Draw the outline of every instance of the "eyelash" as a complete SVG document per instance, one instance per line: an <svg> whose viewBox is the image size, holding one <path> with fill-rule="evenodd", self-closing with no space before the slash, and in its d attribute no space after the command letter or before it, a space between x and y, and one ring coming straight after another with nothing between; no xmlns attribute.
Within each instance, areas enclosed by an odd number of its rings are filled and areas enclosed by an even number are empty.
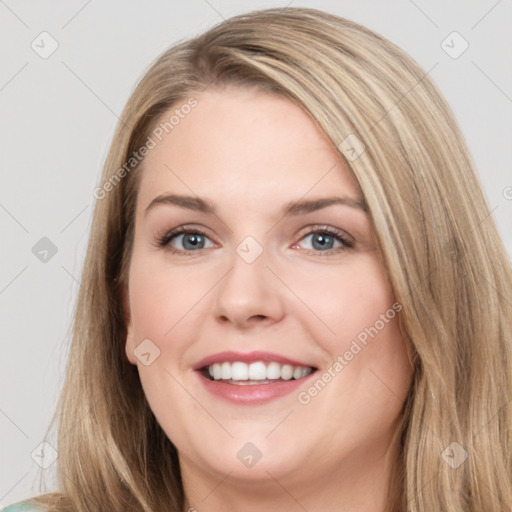
<svg viewBox="0 0 512 512"><path fill-rule="evenodd" d="M343 232L328 226L321 226L317 225L301 237L299 241L311 235L318 234L322 234L330 236L338 240L343 246L331 249L325 251L321 251L313 249L304 249L303 251L308 252L312 251L315 255L326 256L353 248L354 244ZM181 226L157 238L156 246L160 248L164 248L174 254L191 255L201 251L202 249L191 251L184 251L175 248L169 244L174 238L182 234L197 234L209 238L207 234L201 229L188 226Z"/></svg>

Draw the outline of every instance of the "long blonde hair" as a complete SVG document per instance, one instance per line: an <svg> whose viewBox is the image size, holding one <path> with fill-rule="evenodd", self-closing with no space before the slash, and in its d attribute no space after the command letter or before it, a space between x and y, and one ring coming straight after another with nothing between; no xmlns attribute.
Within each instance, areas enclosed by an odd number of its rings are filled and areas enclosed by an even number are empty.
<svg viewBox="0 0 512 512"><path fill-rule="evenodd" d="M97 200L75 316L73 337L66 377L54 421L58 423L59 448L58 471L60 491L35 498L51 510L86 512L109 510L157 512L182 510L184 498L176 449L160 427L146 402L136 368L126 360L123 300L130 254L140 165L125 166L172 107L182 104L208 87L247 86L278 94L301 106L344 156L366 200L396 299L402 304L400 323L410 347L415 374L399 431L399 459L389 498L389 510L481 512L512 509L511 433L512 417L511 303L512 277L510 265L478 183L466 145L448 106L425 72L399 48L373 32L353 22L310 8L267 9L231 18L195 38L173 46L153 63L134 91L123 112L106 161ZM345 149L355 142L365 150L355 159Z"/></svg>

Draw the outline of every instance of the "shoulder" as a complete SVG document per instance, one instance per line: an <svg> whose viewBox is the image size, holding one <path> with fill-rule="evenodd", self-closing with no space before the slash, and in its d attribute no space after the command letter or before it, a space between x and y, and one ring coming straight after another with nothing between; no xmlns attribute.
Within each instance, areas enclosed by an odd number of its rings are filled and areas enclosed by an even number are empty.
<svg viewBox="0 0 512 512"><path fill-rule="evenodd" d="M42 512L42 509L34 506L30 502L26 501L22 501L8 506L0 511L1 512Z"/></svg>

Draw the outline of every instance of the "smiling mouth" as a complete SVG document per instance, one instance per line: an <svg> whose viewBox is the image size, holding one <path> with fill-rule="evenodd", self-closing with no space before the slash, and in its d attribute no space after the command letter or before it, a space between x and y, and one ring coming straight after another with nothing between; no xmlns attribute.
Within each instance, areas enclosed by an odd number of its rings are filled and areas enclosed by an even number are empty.
<svg viewBox="0 0 512 512"><path fill-rule="evenodd" d="M217 363L202 367L200 370L201 374L210 381L241 386L250 385L257 385L274 384L280 382L299 380L304 378L316 371L316 368L305 366L297 366L275 362L268 362L258 361L251 363L247 363L239 361L231 362Z"/></svg>

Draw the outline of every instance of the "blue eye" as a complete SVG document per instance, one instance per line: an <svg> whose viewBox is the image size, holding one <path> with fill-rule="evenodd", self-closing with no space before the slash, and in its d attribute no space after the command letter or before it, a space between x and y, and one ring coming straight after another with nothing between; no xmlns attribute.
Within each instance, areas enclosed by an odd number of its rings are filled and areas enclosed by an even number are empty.
<svg viewBox="0 0 512 512"><path fill-rule="evenodd" d="M337 240L336 239L337 237L321 232L316 232L310 234L303 238L304 241L307 237L312 237L312 245L314 250L321 250L319 251L328 250L334 248L333 246ZM338 241L339 245L342 243Z"/></svg>
<svg viewBox="0 0 512 512"><path fill-rule="evenodd" d="M177 228L177 229L167 234L159 240L158 245L161 247L169 246L170 250L176 252L190 252L206 248L205 245L205 241L210 239L205 234L198 230L188 230L185 228ZM171 243L176 241L181 242L183 249L179 248L175 248Z"/></svg>
<svg viewBox="0 0 512 512"><path fill-rule="evenodd" d="M343 232L327 227L322 228L317 228L301 238L301 241L311 238L311 248L306 247L305 250L331 254L332 251L339 252L337 251L347 249L353 247L353 242L349 241L347 236ZM300 248L297 243L294 247Z"/></svg>
<svg viewBox="0 0 512 512"><path fill-rule="evenodd" d="M165 248L174 253L184 254L188 254L208 248L212 248L213 244L206 234L197 228L189 228L182 226L166 234L157 241L158 247ZM297 248L310 252L311 251L318 254L327 255L354 247L353 242L342 232L329 227L317 227L302 237L300 241L306 240L311 236L311 247L302 248L298 246L299 242L292 247ZM177 248L175 243L182 246Z"/></svg>

